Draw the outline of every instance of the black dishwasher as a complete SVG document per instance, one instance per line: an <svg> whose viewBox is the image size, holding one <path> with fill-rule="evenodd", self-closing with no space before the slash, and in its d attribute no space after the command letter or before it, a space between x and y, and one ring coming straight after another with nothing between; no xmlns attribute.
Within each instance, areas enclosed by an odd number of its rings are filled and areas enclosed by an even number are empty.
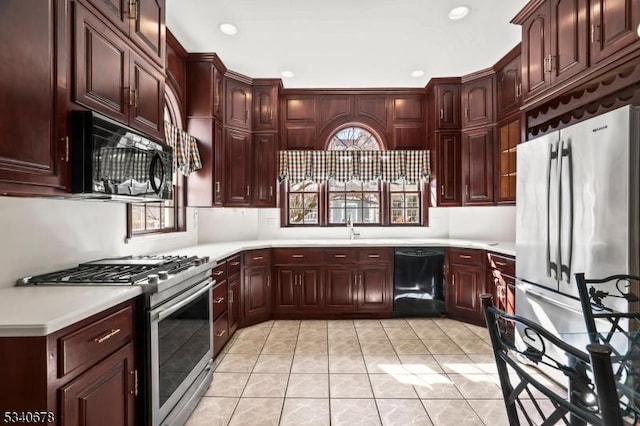
<svg viewBox="0 0 640 426"><path fill-rule="evenodd" d="M393 317L427 316L439 316L445 312L445 300L443 274L443 269L445 258L445 250L441 248L415 247L394 249L394 300Z"/></svg>

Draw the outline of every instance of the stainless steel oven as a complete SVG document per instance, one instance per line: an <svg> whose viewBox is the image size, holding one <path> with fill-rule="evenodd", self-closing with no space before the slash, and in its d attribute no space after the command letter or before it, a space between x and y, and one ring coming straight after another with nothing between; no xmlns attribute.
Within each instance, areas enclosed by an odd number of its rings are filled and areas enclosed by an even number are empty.
<svg viewBox="0 0 640 426"><path fill-rule="evenodd" d="M214 282L209 278L174 297L152 308L148 313L148 321L150 334L149 347L150 352L149 363L150 385L151 426L183 424L187 419L212 382L212 316L211 289Z"/></svg>

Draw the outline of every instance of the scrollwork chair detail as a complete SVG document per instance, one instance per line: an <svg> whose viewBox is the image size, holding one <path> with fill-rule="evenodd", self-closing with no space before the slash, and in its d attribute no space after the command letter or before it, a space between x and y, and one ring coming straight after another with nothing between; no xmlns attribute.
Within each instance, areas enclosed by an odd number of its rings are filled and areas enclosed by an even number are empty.
<svg viewBox="0 0 640 426"><path fill-rule="evenodd" d="M586 424L609 426L622 425L622 417L619 409L599 410L605 406L617 407L618 402L610 359L610 349L602 345L588 345L588 354L564 342L536 323L525 318L504 313L493 306L492 295L484 294L480 297L492 345L503 396L510 425L515 426L525 425ZM544 385L539 377L541 371L557 380L564 377L568 391L565 395ZM522 337L513 342L507 332L506 322L512 322Z"/></svg>

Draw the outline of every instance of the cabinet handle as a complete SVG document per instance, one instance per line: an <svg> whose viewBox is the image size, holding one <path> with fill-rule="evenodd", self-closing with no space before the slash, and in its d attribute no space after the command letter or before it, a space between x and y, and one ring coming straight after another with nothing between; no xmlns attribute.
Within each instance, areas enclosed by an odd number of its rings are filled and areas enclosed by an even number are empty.
<svg viewBox="0 0 640 426"><path fill-rule="evenodd" d="M137 0L130 0L129 5L129 18L133 20L134 20L138 19L137 8Z"/></svg>
<svg viewBox="0 0 640 426"><path fill-rule="evenodd" d="M455 275L452 275L452 286L455 286Z"/></svg>
<svg viewBox="0 0 640 426"><path fill-rule="evenodd" d="M137 396L139 392L139 388L138 371L137 369L130 371L130 374L134 376L134 389L130 391L131 394Z"/></svg>
<svg viewBox="0 0 640 426"><path fill-rule="evenodd" d="M445 190L444 185L441 185L441 195L444 196L445 194Z"/></svg>
<svg viewBox="0 0 640 426"><path fill-rule="evenodd" d="M298 275L295 275L294 273L294 287L297 287L298 285Z"/></svg>
<svg viewBox="0 0 640 426"><path fill-rule="evenodd" d="M442 107L440 110L440 118L441 120L444 119L444 110Z"/></svg>
<svg viewBox="0 0 640 426"><path fill-rule="evenodd" d="M359 276L359 284L362 289L363 283L362 285L363 280L362 275L361 273Z"/></svg>
<svg viewBox="0 0 640 426"><path fill-rule="evenodd" d="M506 263L497 261L495 261L495 264L501 266L506 266Z"/></svg>
<svg viewBox="0 0 640 426"><path fill-rule="evenodd" d="M344 254L336 254L335 253L334 258L346 258L346 255Z"/></svg>
<svg viewBox="0 0 640 426"><path fill-rule="evenodd" d="M253 260L262 260L263 258L263 256L256 256L251 259Z"/></svg>
<svg viewBox="0 0 640 426"><path fill-rule="evenodd" d="M292 258L304 258L304 255L302 254L294 254L293 253Z"/></svg>
<svg viewBox="0 0 640 426"><path fill-rule="evenodd" d="M469 255L459 255L460 258L465 259L471 259L471 256Z"/></svg>
<svg viewBox="0 0 640 426"><path fill-rule="evenodd" d="M94 342L99 343L101 343L109 339L115 335L119 333L120 333L121 329L119 328L115 329L111 329L110 332L103 336L99 338L94 338Z"/></svg>
<svg viewBox="0 0 640 426"><path fill-rule="evenodd" d="M216 333L216 337L220 337L224 336L224 335L226 332L226 330L222 330Z"/></svg>
<svg viewBox="0 0 640 426"><path fill-rule="evenodd" d="M234 261L236 262L230 262L230 265L233 266L237 266L241 263L238 261Z"/></svg>
<svg viewBox="0 0 640 426"><path fill-rule="evenodd" d="M465 193L468 197L469 195L469 185L465 185Z"/></svg>
<svg viewBox="0 0 640 426"><path fill-rule="evenodd" d="M250 193L250 187L251 186L247 185L246 190L246 196L249 197Z"/></svg>
<svg viewBox="0 0 640 426"><path fill-rule="evenodd" d="M266 284L268 289L270 286L270 278L271 277L267 276L267 282Z"/></svg>
<svg viewBox="0 0 640 426"><path fill-rule="evenodd" d="M65 138L65 160L68 164L69 160L69 139L67 135Z"/></svg>
<svg viewBox="0 0 640 426"><path fill-rule="evenodd" d="M222 271L217 271L213 273L214 276L218 276L223 275L224 272Z"/></svg>
<svg viewBox="0 0 640 426"><path fill-rule="evenodd" d="M517 97L521 97L522 95L522 85L521 83L516 86L516 95Z"/></svg>
<svg viewBox="0 0 640 426"><path fill-rule="evenodd" d="M548 62L549 58L547 57L544 58L543 72L547 73L551 71L549 71Z"/></svg>
<svg viewBox="0 0 640 426"><path fill-rule="evenodd" d="M371 258L378 258L381 256L378 254L369 254L368 257Z"/></svg>
<svg viewBox="0 0 640 426"><path fill-rule="evenodd" d="M596 24L592 24L594 25L591 25L591 43L601 42L600 41L600 26Z"/></svg>
<svg viewBox="0 0 640 426"><path fill-rule="evenodd" d="M465 108L465 118L468 118L469 114L468 113L468 108Z"/></svg>
<svg viewBox="0 0 640 426"><path fill-rule="evenodd" d="M230 306L233 302L234 295L233 290L229 290L228 293L228 303Z"/></svg>
<svg viewBox="0 0 640 426"><path fill-rule="evenodd" d="M221 182L217 181L215 183L215 189L216 193L220 194L220 183Z"/></svg>
<svg viewBox="0 0 640 426"><path fill-rule="evenodd" d="M549 72L554 71L552 70L556 69L555 62L556 64L556 56L554 55L549 55Z"/></svg>
<svg viewBox="0 0 640 426"><path fill-rule="evenodd" d="M214 298L214 303L217 304L219 304L223 302L224 301L224 297L219 297L215 299Z"/></svg>
<svg viewBox="0 0 640 426"><path fill-rule="evenodd" d="M273 186L270 186L269 189L269 198L271 199L273 196Z"/></svg>

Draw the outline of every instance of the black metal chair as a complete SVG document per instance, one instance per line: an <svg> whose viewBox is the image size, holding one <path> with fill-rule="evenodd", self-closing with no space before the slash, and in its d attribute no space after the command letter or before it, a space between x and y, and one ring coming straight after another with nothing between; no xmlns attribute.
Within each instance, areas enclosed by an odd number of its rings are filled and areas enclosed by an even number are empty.
<svg viewBox="0 0 640 426"><path fill-rule="evenodd" d="M611 357L620 401L624 409L623 415L635 424L640 424L640 402L637 398L640 394L640 310L640 299L637 295L640 291L640 277L625 275L616 275L600 279L586 279L584 273L575 274L587 331L591 342L609 346L613 352ZM617 305L628 309L617 310L612 307Z"/></svg>
<svg viewBox="0 0 640 426"><path fill-rule="evenodd" d="M592 344L588 345L588 354L564 342L536 323L525 318L504 313L493 306L492 295L484 294L480 296L487 326L491 340L506 409L510 425L515 426L525 425L584 424L614 426L623 425L610 358L611 351L608 346ZM540 379L539 370L555 379L564 378L567 389L567 393L549 388ZM522 337L513 342L507 331L506 322L513 324Z"/></svg>

